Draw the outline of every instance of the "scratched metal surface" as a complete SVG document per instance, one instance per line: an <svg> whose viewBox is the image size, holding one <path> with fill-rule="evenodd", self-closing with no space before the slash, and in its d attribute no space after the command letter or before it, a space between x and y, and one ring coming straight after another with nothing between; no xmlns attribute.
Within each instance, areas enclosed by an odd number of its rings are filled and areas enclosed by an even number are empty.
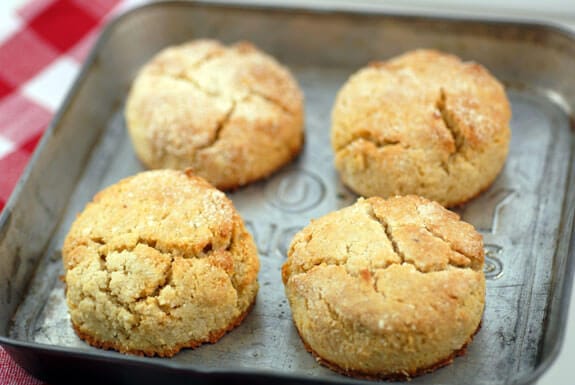
<svg viewBox="0 0 575 385"><path fill-rule="evenodd" d="M448 367L414 380L413 384L495 384L532 382L554 350L561 335L561 305L568 294L562 287L565 272L573 268L570 239L575 199L571 168L574 147L569 112L575 93L575 81L561 74L575 56L575 42L567 35L543 27L476 22L472 23L375 15L321 14L285 10L267 11L169 3L148 7L132 13L117 22L101 42L51 132L17 201L10 206L10 217L0 223L0 274L8 274L0 283L0 297L6 306L0 311L1 343L26 342L33 355L35 347L64 347L69 355L88 353L87 358L104 355L120 366L133 359L152 368L169 364L194 375L195 370L239 372L254 376L279 374L284 379L311 379L326 382L342 382L342 377L318 365L305 350L293 326L279 271L292 236L312 219L353 203L357 197L338 181L329 144L330 111L337 90L352 72L372 59L386 57L420 46L441 48L485 64L507 84L513 112L511 149L505 168L492 187L475 200L456 210L483 233L486 251L487 301L482 327L467 352ZM73 219L97 190L144 169L136 159L127 135L122 110L128 85L138 67L162 46L205 35L229 42L247 38L289 65L304 90L306 102L306 142L302 155L294 162L268 179L229 194L256 239L261 259L260 289L256 306L243 324L216 344L184 351L171 359L137 359L91 348L78 339L70 325L59 275L63 272L60 256L61 243ZM32 225L31 212L49 230L47 235ZM519 62L522 53L529 53L530 61Z"/></svg>

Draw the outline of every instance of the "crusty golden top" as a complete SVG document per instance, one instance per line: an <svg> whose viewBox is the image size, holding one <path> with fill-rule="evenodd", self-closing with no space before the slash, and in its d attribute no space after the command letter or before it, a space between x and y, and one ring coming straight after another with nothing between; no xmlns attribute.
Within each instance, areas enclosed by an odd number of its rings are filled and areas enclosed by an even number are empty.
<svg viewBox="0 0 575 385"><path fill-rule="evenodd" d="M376 62L352 75L338 93L332 113L331 141L335 154L335 164L344 183L361 196L420 195L449 207L465 203L489 187L503 168L509 147L511 110L503 87L483 66L470 62L463 62L455 56L431 50L416 50L385 62Z"/></svg>
<svg viewBox="0 0 575 385"><path fill-rule="evenodd" d="M296 293L309 300L318 296L325 301L338 319L361 324L375 334L393 330L402 330L413 323L422 333L437 328L436 322L454 322L468 296L473 296L477 303L483 303L484 287L483 271L484 255L482 237L470 224L460 221L458 215L433 202L417 196L406 196L387 199L376 197L366 199L360 198L356 204L329 214L314 221L295 236L290 247L287 260L282 269L282 278L290 293ZM470 323L477 322L474 318L468 318ZM445 333L449 333L449 326L445 326ZM443 307L444 313L437 311Z"/></svg>
<svg viewBox="0 0 575 385"><path fill-rule="evenodd" d="M377 197L366 199L360 198L356 204L315 220L294 237L288 254L289 258L283 273L285 282L292 274L304 273L314 267L325 264L343 266L353 275L367 274L372 275L378 269L384 269L393 264L410 264L423 273L446 270L452 267L470 268L481 271L484 261L484 254L482 237L471 225L460 220L457 214L444 208L437 203L415 196L391 197L387 200Z"/></svg>
<svg viewBox="0 0 575 385"><path fill-rule="evenodd" d="M264 53L248 42L240 42L227 47L215 40L199 39L178 46L166 48L157 55L142 70L143 77L170 79L192 83L200 90L210 95L219 96L230 101L237 102L241 101L250 95L257 95L267 100L294 114L302 109L302 95L288 70L280 64L272 57ZM149 79L152 81L160 79Z"/></svg>
<svg viewBox="0 0 575 385"><path fill-rule="evenodd" d="M204 180L187 172L171 170L155 170L141 173L122 180L98 193L78 216L65 239L62 254L65 268L66 297L72 323L79 336L94 346L114 349L127 353L167 356L172 356L185 347L194 347L205 342L214 342L243 319L254 300L258 289L257 276L259 264L255 243L229 199Z"/></svg>
<svg viewBox="0 0 575 385"><path fill-rule="evenodd" d="M502 141L510 136L509 123L511 113L510 106L502 86L483 66L472 62L463 62L455 56L432 50L415 50L386 62L375 62L353 75L340 92L333 113L334 125L332 135L333 146L337 151L359 139L371 141L379 145L397 144L407 148L437 151L440 160L446 162L451 154L459 152L477 151L494 141Z"/></svg>
<svg viewBox="0 0 575 385"><path fill-rule="evenodd" d="M228 198L204 180L187 172L171 170L159 170L144 172L122 180L98 193L74 222L64 242L63 251L64 264L67 269L73 269L86 254L85 249L96 250L101 256L114 255L119 252L133 250L136 255L158 256L164 258L208 258L235 279L241 278L240 286L255 279L259 267L257 257L244 261L247 266L242 266L242 275L234 271L242 255L233 255L231 249L244 249L234 243L248 241L244 235L243 222ZM140 259L141 264L147 259Z"/></svg>
<svg viewBox="0 0 575 385"><path fill-rule="evenodd" d="M244 41L227 47L214 40L201 39L164 49L144 66L134 81L126 106L127 124L138 156L150 168L190 168L220 189L233 188L266 176L291 159L300 151L303 138L303 95L297 83L288 70L273 58Z"/></svg>

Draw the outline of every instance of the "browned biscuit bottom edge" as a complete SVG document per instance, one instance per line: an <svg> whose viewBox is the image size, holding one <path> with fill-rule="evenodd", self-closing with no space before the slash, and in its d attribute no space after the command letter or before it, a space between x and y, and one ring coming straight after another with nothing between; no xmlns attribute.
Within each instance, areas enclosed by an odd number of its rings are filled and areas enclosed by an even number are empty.
<svg viewBox="0 0 575 385"><path fill-rule="evenodd" d="M448 205L441 205L448 209L452 210L453 209L460 208L463 206L476 199L481 195L483 194L492 187L495 183L497 179L501 174L503 170L503 167L496 176L485 186L480 189L473 195L467 198L463 199L458 202L453 203Z"/></svg>
<svg viewBox="0 0 575 385"><path fill-rule="evenodd" d="M242 183L232 183L213 185L218 189L224 192L234 192L244 187L260 181L265 181L271 178L274 174L279 172L287 168L295 160L302 154L305 143L305 137L302 133L302 140L299 147L293 151L291 151L288 158L284 162L274 169L270 170L266 173L254 178L247 180Z"/></svg>
<svg viewBox="0 0 575 385"><path fill-rule="evenodd" d="M408 381L415 377L417 377L434 371L440 368L451 364L456 357L463 356L466 352L467 347L472 341L481 328L481 321L477 328L463 345L461 348L453 352L447 357L428 367L418 369L413 372L407 372L383 374L371 374L356 370L344 369L336 364L324 359L311 348L301 335L298 328L296 327L297 332L307 351L311 353L318 363L340 374L353 378L371 380L400 381Z"/></svg>
<svg viewBox="0 0 575 385"><path fill-rule="evenodd" d="M76 334L85 342L94 347L106 350L114 350L126 354L130 354L140 356L147 356L151 357L156 356L168 358L175 355L185 348L193 349L208 343L212 344L215 343L227 333L239 326L251 311L255 305L256 300L254 298L249 307L241 314L226 326L225 328L211 332L206 340L194 340L178 344L172 348L158 351L158 350L149 349L145 350L133 349L127 349L115 343L106 341L101 341L88 334L81 331L76 324L72 321L72 326Z"/></svg>
<svg viewBox="0 0 575 385"><path fill-rule="evenodd" d="M251 184L269 179L275 174L286 168L290 165L302 154L305 143L305 136L302 132L302 139L298 148L293 151L290 151L289 157L281 164L275 168L270 170L266 173L256 177L247 180L241 183L237 182L215 184L206 177L199 174L190 166L182 168L174 168L185 171L189 171L192 175L203 178L215 188L223 192L231 193ZM140 164L147 170L155 170L162 169L162 167L154 167L145 161L136 154L136 156Z"/></svg>

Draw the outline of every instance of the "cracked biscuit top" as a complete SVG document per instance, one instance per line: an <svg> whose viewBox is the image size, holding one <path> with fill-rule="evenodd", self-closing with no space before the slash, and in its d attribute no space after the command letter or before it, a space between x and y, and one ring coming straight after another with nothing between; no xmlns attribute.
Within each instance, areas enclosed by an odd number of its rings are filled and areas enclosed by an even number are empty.
<svg viewBox="0 0 575 385"><path fill-rule="evenodd" d="M458 215L435 203L414 195L387 199L376 197L366 199L360 198L356 204L319 218L295 235L288 252L288 258L282 269L282 276L295 324L306 346L322 363L343 374L374 378L404 378L421 374L448 363L469 343L480 325L485 299L484 256L482 237L470 224L460 221Z"/></svg>
<svg viewBox="0 0 575 385"><path fill-rule="evenodd" d="M267 176L299 154L303 140L303 95L297 83L288 70L271 57L248 43L243 42L227 47L214 40L196 40L185 44L164 49L143 67L134 81L126 105L126 121L137 156L148 168L190 168L219 189L231 189Z"/></svg>
<svg viewBox="0 0 575 385"><path fill-rule="evenodd" d="M255 245L242 220L227 197L204 180L185 172L170 170L147 171L123 180L99 192L73 223L65 240L62 253L65 269L66 297L73 326L79 336L92 345L126 353L171 356L184 347L194 347L205 342L215 342L226 332L241 322L254 302L258 287L257 278L259 263Z"/></svg>
<svg viewBox="0 0 575 385"><path fill-rule="evenodd" d="M395 195L416 194L435 200L448 207L464 203L489 187L503 167L508 152L511 110L503 86L481 65L471 62L463 62L454 56L431 50L416 50L384 62L373 63L352 75L339 92L332 113L332 127L331 136L336 166L344 183L361 195L389 197Z"/></svg>

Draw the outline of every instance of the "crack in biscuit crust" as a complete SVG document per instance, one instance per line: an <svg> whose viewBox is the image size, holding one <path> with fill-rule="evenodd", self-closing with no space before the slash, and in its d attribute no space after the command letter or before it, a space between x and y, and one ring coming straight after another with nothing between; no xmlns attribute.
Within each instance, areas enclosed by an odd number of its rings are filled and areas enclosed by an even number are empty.
<svg viewBox="0 0 575 385"><path fill-rule="evenodd" d="M303 94L289 71L271 57L245 42L226 47L214 40L198 40L163 50L143 67L133 84L126 106L127 125L138 157L150 168L190 168L220 189L230 189L267 176L278 168L290 161L300 152L303 141Z"/></svg>
<svg viewBox="0 0 575 385"><path fill-rule="evenodd" d="M485 280L483 273L484 253L481 235L457 216L440 205L415 196L380 198L361 199L355 204L315 220L294 237L288 252L288 258L282 269L282 277L296 327L305 343L324 363L342 373L361 377L394 378L415 375L449 362L454 353L470 341L480 322L484 306Z"/></svg>
<svg viewBox="0 0 575 385"><path fill-rule="evenodd" d="M344 183L361 196L378 196L387 197L411 194L420 195L449 207L463 204L491 185L503 167L509 148L511 108L502 85L484 68L473 62L463 62L454 56L431 50L416 50L390 60L363 68L350 77L338 93L332 112L331 140L335 155L335 165Z"/></svg>
<svg viewBox="0 0 575 385"><path fill-rule="evenodd" d="M171 356L184 347L196 346L205 342L214 342L227 331L239 324L255 300L259 265L255 244L229 199L202 179L179 171L164 170L146 172L121 181L97 194L75 221L66 238L63 249L67 301L72 322L79 335L92 345L138 354Z"/></svg>
<svg viewBox="0 0 575 385"><path fill-rule="evenodd" d="M411 264L422 273L445 270L452 268L477 270L484 264L484 254L481 235L474 230L472 226L460 221L458 215L444 209L438 204L414 196L390 198L387 202L378 198L360 199L356 205L359 209L346 208L342 210L354 211L354 221L374 221L382 231L371 228L369 236L380 239L376 241L384 244L379 251L381 254L379 259L373 260L369 254L359 256L368 260L366 267L372 276L378 271L389 268L393 264ZM288 274L301 274L319 266L334 265L346 267L347 271L354 275L358 275L360 271L349 263L355 246L359 242L341 233L336 241L345 247L346 253L338 254L336 258L328 253L322 254L315 247L313 252L308 250L313 239L320 242L310 229L304 229L293 240L288 253L289 257L295 255L297 259L287 264ZM439 248L447 256L441 265L440 269L418 266L417 260L430 258L432 247ZM332 214L312 222L314 226L324 229L322 225L333 220L343 220L345 214ZM424 245L429 247L406 251L401 247L412 242L418 243L423 241L430 242ZM388 209L401 200L404 205L405 215L398 214L396 210ZM429 225L437 221L445 222L444 226ZM298 256L298 251L303 251L303 257ZM394 232L400 233L399 237L394 236ZM385 242L380 240L383 235ZM313 255L310 259L308 253ZM363 252L368 251L366 247ZM445 234L440 231L445 230Z"/></svg>

